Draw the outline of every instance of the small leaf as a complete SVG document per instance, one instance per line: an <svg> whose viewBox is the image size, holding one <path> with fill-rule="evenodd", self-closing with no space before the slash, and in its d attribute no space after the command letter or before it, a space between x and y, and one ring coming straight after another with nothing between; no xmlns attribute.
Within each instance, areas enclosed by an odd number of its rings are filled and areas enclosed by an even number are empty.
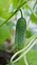
<svg viewBox="0 0 37 65"><path fill-rule="evenodd" d="M37 17L36 17L32 14L31 13L30 19L33 23L37 24Z"/></svg>
<svg viewBox="0 0 37 65"><path fill-rule="evenodd" d="M35 32L30 28L27 30L26 31L26 38L30 38Z"/></svg>

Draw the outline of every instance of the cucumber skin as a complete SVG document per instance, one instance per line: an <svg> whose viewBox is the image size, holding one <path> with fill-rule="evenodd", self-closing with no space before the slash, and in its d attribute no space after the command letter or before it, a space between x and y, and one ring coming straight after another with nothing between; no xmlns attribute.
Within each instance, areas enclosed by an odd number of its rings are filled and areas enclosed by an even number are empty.
<svg viewBox="0 0 37 65"><path fill-rule="evenodd" d="M24 46L26 35L26 22L24 18L20 18L20 20L19 18L16 25L16 29L15 40L15 48L18 50L22 49Z"/></svg>

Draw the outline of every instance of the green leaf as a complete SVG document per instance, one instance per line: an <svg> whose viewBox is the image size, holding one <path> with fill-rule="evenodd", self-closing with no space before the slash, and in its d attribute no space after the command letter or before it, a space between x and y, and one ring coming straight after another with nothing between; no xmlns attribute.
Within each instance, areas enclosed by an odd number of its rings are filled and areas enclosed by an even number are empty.
<svg viewBox="0 0 37 65"><path fill-rule="evenodd" d="M13 7L16 8L18 1L19 0L12 0L13 4Z"/></svg>
<svg viewBox="0 0 37 65"><path fill-rule="evenodd" d="M26 38L30 38L35 32L34 33L33 29L29 28L30 29L26 30Z"/></svg>
<svg viewBox="0 0 37 65"><path fill-rule="evenodd" d="M24 60L24 58L20 59L17 63L14 64L17 65L25 65Z"/></svg>
<svg viewBox="0 0 37 65"><path fill-rule="evenodd" d="M24 8L29 9L29 6L28 5L24 5Z"/></svg>
<svg viewBox="0 0 37 65"><path fill-rule="evenodd" d="M13 6L13 8L17 8L20 4L22 4L24 0L12 0Z"/></svg>
<svg viewBox="0 0 37 65"><path fill-rule="evenodd" d="M0 9L2 9L7 10L9 7L9 0L0 0Z"/></svg>
<svg viewBox="0 0 37 65"><path fill-rule="evenodd" d="M3 18L8 19L9 17L10 15L11 17L12 12L3 12L1 16Z"/></svg>
<svg viewBox="0 0 37 65"><path fill-rule="evenodd" d="M27 54L27 58L29 65L37 65L37 48L36 50L32 50Z"/></svg>
<svg viewBox="0 0 37 65"><path fill-rule="evenodd" d="M33 23L37 24L37 17L36 17L32 14L31 13L30 19Z"/></svg>
<svg viewBox="0 0 37 65"><path fill-rule="evenodd" d="M0 17L7 19L13 12L3 11L3 9L1 9L0 12Z"/></svg>
<svg viewBox="0 0 37 65"><path fill-rule="evenodd" d="M11 12L9 12L10 5L10 1L8 0L0 0L0 17L2 17L6 19L10 16Z"/></svg>
<svg viewBox="0 0 37 65"><path fill-rule="evenodd" d="M6 39L10 37L10 33L8 27L6 25L2 25L4 26L0 27L0 43L4 42Z"/></svg>
<svg viewBox="0 0 37 65"><path fill-rule="evenodd" d="M6 39L10 37L10 32L9 28L6 24L1 27L0 28L0 43L3 43ZM3 19L3 21L1 20L0 19L0 23L4 21Z"/></svg>

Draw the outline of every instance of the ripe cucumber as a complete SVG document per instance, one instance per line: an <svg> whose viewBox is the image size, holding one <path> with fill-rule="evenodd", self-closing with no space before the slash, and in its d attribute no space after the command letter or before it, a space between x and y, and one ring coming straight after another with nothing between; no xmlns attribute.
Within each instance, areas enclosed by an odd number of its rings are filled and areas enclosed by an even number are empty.
<svg viewBox="0 0 37 65"><path fill-rule="evenodd" d="M20 18L19 18L16 25L16 29L15 40L15 48L18 50L22 49L24 46L26 35L26 20L22 17Z"/></svg>

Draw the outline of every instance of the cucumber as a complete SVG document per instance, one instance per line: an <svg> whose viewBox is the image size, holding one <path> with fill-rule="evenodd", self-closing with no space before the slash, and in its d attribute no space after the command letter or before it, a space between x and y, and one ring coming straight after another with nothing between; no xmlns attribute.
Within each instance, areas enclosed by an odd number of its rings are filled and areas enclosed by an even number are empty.
<svg viewBox="0 0 37 65"><path fill-rule="evenodd" d="M18 50L22 49L24 46L26 35L26 20L22 17L20 18L19 18L17 22L16 27L15 40L15 48Z"/></svg>

